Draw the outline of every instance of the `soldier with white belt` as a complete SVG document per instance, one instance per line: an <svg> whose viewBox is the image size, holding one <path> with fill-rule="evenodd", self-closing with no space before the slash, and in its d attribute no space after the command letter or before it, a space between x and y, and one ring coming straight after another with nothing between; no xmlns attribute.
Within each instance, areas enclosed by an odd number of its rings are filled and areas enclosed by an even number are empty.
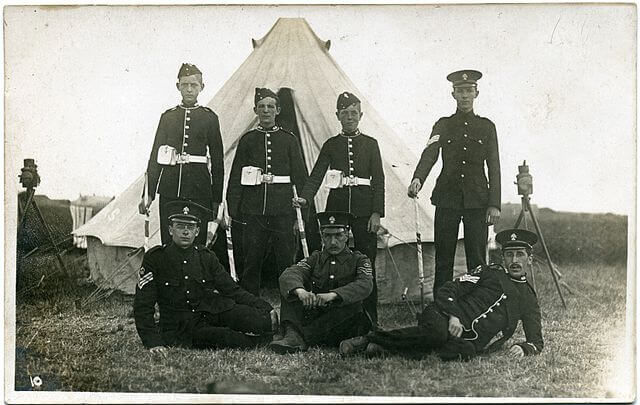
<svg viewBox="0 0 640 405"><path fill-rule="evenodd" d="M325 210L348 212L354 216L350 225L354 240L354 249L368 256L373 266L373 289L370 295L364 302L364 307L374 324L377 324L377 290L375 272L375 262L377 250L377 231L380 225L380 219L385 213L385 194L384 174L379 146L375 138L361 133L357 126L362 116L360 100L350 92L343 92L338 96L336 116L342 125L342 130L339 134L328 139L323 145L308 181L298 199L294 199L294 206L306 204L313 199L326 174L325 187L330 189Z"/></svg>
<svg viewBox="0 0 640 405"><path fill-rule="evenodd" d="M200 224L200 231L195 243L205 244L207 232L207 223L213 219L209 210L217 213L218 206L222 199L223 180L224 176L223 147L218 116L208 107L198 105L197 100L198 95L203 88L202 73L195 65L185 63L180 68L176 85L182 96L181 104L164 112L161 116L147 168L148 182L148 198L145 205L144 195L139 205L139 212L143 215L154 200L156 193L160 194L160 206L161 240L164 245L172 239L168 233L169 225L165 208L168 202L176 200L188 200L204 207Z"/></svg>
<svg viewBox="0 0 640 405"><path fill-rule="evenodd" d="M227 199L229 216L245 224L243 234L244 269L240 277L240 285L246 290L256 295L260 292L262 264L265 258L270 239L272 239L277 267L280 272L293 264L295 252L293 228L295 214L290 202L293 197L292 184L301 190L307 177L300 145L295 135L275 125L280 109L278 96L271 90L264 88L256 88L254 100L254 110L259 120L259 125L242 136L239 141L233 161L227 188Z"/></svg>

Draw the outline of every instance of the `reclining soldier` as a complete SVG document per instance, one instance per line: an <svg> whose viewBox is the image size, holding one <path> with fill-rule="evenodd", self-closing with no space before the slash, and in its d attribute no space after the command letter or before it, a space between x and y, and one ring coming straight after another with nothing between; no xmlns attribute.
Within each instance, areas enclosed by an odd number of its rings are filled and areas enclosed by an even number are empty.
<svg viewBox="0 0 640 405"><path fill-rule="evenodd" d="M280 315L284 336L279 339L275 337L269 348L280 354L304 351L310 346L316 345L337 346L342 340L367 333L373 324L363 308L363 302L369 295L373 289L371 261L366 256L356 251L351 251L347 246L351 214L344 212L325 212L317 214L323 245L322 251L315 251L309 257L286 269L279 278L281 297Z"/></svg>
<svg viewBox="0 0 640 405"><path fill-rule="evenodd" d="M191 348L245 348L268 342L277 323L277 314L270 304L240 288L220 264L215 254L202 246L192 244L199 233L200 206L192 202L173 201L167 204L169 215L169 230L172 240L169 244L154 247L144 254L134 300L134 313L136 328L144 346L153 352L166 355L167 347L176 346ZM159 305L160 317L158 326L154 321L155 303Z"/></svg>
<svg viewBox="0 0 640 405"><path fill-rule="evenodd" d="M469 359L476 355L496 351L512 335L521 319L527 341L512 345L509 350L510 355L518 357L539 354L543 348L540 310L535 291L526 278L526 268L532 264L532 246L538 241L535 233L519 229L509 229L496 234L496 241L501 244L505 267L495 264L479 267L456 280L447 282L435 293L435 302L425 308L416 326L386 331L379 330L341 342L340 353L347 356L364 351L366 355L375 356L391 352L416 355L435 351L442 360Z"/></svg>

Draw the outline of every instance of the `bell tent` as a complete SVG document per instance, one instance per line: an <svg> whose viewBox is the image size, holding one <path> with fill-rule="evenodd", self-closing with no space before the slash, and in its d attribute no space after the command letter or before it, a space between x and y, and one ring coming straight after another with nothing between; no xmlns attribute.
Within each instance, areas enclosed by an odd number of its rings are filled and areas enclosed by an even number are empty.
<svg viewBox="0 0 640 405"><path fill-rule="evenodd" d="M384 167L386 190L385 194L386 216L380 220L385 232L378 235L378 251L376 266L379 299L381 303L400 301L403 291L408 288L407 296L414 301L419 297L414 201L407 197L406 190L421 151L410 151L362 95L329 54L330 42L319 39L303 18L280 18L261 40L252 40L254 50L207 105L219 115L224 143L225 175L228 176L239 138L258 123L253 107L254 88L267 87L278 92L282 108L280 125L292 131L299 139L307 168L310 172L324 142L339 132L340 127L335 115L335 101L342 91L351 91L361 99L364 115L359 127L362 132L375 138L379 143ZM104 288L116 288L128 293L134 292L141 255L127 256L135 249L143 245L144 216L139 214L137 206L145 183L142 175L120 195L83 226L75 231L76 236L88 236L87 254L93 280ZM428 198L434 184L433 176L430 176L418 201L425 273L425 292L429 295L433 283L434 253L433 239L434 209ZM160 244L157 198L151 208L151 245ZM463 246L460 239L456 254L454 273L459 274L466 271ZM327 193L322 186L315 198L316 211L324 211Z"/></svg>

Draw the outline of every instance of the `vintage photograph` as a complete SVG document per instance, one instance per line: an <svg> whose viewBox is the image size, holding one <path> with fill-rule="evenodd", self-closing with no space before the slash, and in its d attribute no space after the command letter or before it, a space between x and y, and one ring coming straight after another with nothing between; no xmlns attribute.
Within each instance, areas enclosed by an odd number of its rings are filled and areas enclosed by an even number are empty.
<svg viewBox="0 0 640 405"><path fill-rule="evenodd" d="M636 395L636 187L637 9L635 4L190 5L4 6L5 262L5 403L365 402L572 401L632 402Z"/></svg>

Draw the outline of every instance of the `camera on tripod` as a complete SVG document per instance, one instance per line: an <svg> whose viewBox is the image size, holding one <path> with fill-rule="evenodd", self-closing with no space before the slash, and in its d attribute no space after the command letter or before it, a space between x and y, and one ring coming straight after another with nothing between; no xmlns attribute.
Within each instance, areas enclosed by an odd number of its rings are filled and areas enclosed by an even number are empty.
<svg viewBox="0 0 640 405"><path fill-rule="evenodd" d="M518 188L518 194L522 196L527 196L533 193L532 184L532 176L529 172L529 167L526 163L526 160L524 160L522 165L518 166L518 171L516 183Z"/></svg>
<svg viewBox="0 0 640 405"><path fill-rule="evenodd" d="M35 163L34 159L24 159L24 166L21 170L21 174L19 176L19 180L23 187L28 189L37 187L40 182L40 177L37 171L37 166Z"/></svg>

